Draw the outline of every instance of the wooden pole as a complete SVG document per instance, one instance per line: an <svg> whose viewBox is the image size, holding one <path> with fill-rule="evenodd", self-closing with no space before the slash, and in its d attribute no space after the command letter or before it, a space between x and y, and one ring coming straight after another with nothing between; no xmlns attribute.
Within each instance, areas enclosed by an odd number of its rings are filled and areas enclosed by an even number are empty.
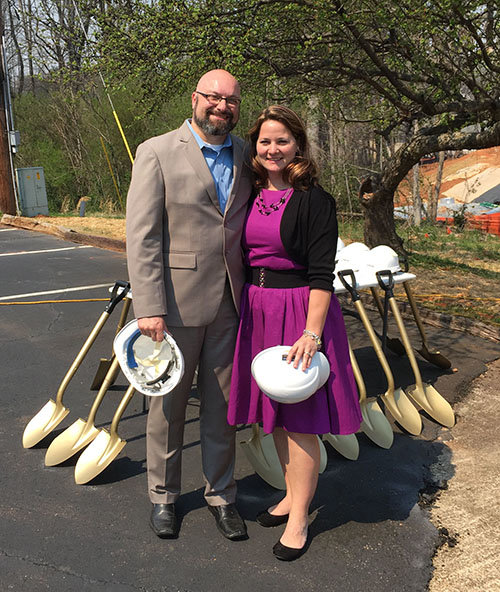
<svg viewBox="0 0 500 592"><path fill-rule="evenodd" d="M4 69L4 61L1 53L2 49L0 45L0 146L0 212L14 215L16 214L16 206L14 189L10 163L10 143L6 113L6 78L8 74ZM4 30L3 16L0 11L0 39L2 38Z"/></svg>

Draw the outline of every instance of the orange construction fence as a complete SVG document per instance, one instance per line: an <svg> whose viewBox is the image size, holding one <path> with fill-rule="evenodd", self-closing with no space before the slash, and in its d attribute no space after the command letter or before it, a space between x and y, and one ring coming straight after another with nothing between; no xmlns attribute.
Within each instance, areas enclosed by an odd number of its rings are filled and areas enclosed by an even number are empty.
<svg viewBox="0 0 500 592"><path fill-rule="evenodd" d="M486 233L495 234L500 236L500 211L499 213L478 215L474 216L468 216L467 219L469 227L479 230ZM452 217L438 217L437 220L444 222L449 225L453 225L454 221Z"/></svg>

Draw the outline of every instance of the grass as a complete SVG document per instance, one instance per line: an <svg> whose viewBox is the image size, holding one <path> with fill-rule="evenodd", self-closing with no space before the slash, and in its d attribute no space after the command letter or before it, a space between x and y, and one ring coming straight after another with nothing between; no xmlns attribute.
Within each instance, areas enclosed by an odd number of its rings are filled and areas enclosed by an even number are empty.
<svg viewBox="0 0 500 592"><path fill-rule="evenodd" d="M487 323L500 326L500 237L465 228L462 232L445 226L424 224L419 227L408 226L401 230L401 236L405 238L405 246L409 252L410 270L416 274L415 291L420 293L419 300L424 306L452 315L460 315Z"/></svg>
<svg viewBox="0 0 500 592"><path fill-rule="evenodd" d="M102 212L96 212L87 210L85 215L82 219L88 218L92 218L111 219L125 220L125 213L118 213L110 214ZM67 213L57 212L50 212L50 217L61 218L75 218L80 217L77 213L72 215Z"/></svg>
<svg viewBox="0 0 500 592"><path fill-rule="evenodd" d="M500 261L500 237L492 234L486 234L479 231L465 228L462 232L451 228L449 233L446 226L438 225L423 224L419 227L409 226L402 229L401 235L405 240L405 246L411 252L434 252L442 255L443 250L452 252L456 254L460 254L469 259L474 258L496 261Z"/></svg>
<svg viewBox="0 0 500 592"><path fill-rule="evenodd" d="M398 223L397 229L409 254L410 271L416 275L416 279L413 283L413 290L420 305L446 314L463 316L491 324L500 326L500 237L465 228L461 231L441 225L422 224L419 228L405 223ZM358 218L339 217L339 233L346 244L355 241L363 242L363 221ZM406 297L404 291L398 287L395 295L403 301Z"/></svg>
<svg viewBox="0 0 500 592"><path fill-rule="evenodd" d="M414 252L410 254L409 260L412 267L416 266L429 269L443 269L455 271L456 273L465 272L472 273L485 278L494 279L500 282L500 273L479 267L475 267L468 264L434 254L429 254Z"/></svg>

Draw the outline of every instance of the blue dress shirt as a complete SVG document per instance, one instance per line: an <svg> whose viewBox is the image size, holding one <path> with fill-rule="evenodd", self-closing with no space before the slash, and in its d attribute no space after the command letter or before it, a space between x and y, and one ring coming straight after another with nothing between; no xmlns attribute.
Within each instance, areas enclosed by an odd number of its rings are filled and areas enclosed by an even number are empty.
<svg viewBox="0 0 500 592"><path fill-rule="evenodd" d="M230 134L228 134L223 144L219 145L213 145L205 142L195 131L191 125L190 120L187 120L187 124L202 152L208 167L214 180L218 199L222 213L224 213L229 196L233 181L233 157L232 140Z"/></svg>

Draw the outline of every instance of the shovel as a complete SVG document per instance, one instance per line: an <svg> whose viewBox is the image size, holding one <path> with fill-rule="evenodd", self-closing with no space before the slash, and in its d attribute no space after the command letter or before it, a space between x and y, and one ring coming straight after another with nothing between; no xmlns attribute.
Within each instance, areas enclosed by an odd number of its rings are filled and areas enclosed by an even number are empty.
<svg viewBox="0 0 500 592"><path fill-rule="evenodd" d="M443 355L438 351L433 351L429 350L426 337L421 319L418 310L411 288L408 282L403 282L404 287L420 334L422 342L421 348L416 350L422 357L434 365L445 370L451 368L451 362Z"/></svg>
<svg viewBox="0 0 500 592"><path fill-rule="evenodd" d="M242 441L240 444L248 460L257 474L270 485L278 490L286 490L286 485L282 468L277 453L272 436L271 434L262 436L261 438L259 424L252 424L252 434L248 441ZM263 445L265 441L266 452L264 452Z"/></svg>
<svg viewBox="0 0 500 592"><path fill-rule="evenodd" d="M266 482L276 489L285 490L286 486L282 467L277 452L272 434L268 434L260 435L260 429L258 424L252 424L252 434L249 440L240 442L246 456L257 474ZM322 441L318 438L320 450L320 458L319 473L323 473L327 464L327 453Z"/></svg>
<svg viewBox="0 0 500 592"><path fill-rule="evenodd" d="M70 426L53 440L46 452L45 461L45 466L54 466L63 462L68 459L86 446L95 439L99 431L94 424L96 413L106 393L118 371L119 365L117 358L115 357L111 364L107 374L102 382L101 387L93 403L87 420L79 419Z"/></svg>
<svg viewBox="0 0 500 592"><path fill-rule="evenodd" d="M107 375L115 356L113 353L110 359L104 358L100 359L99 365L90 388L93 391L98 391L100 388L104 379ZM131 303L131 299L127 298L124 303L119 321L116 330L116 334L122 329L126 322ZM119 371L117 367L114 375L110 378L111 380L110 385L114 384Z"/></svg>
<svg viewBox="0 0 500 592"><path fill-rule="evenodd" d="M388 294L390 306L396 321L408 357L415 377L416 385L407 389L408 395L427 413L439 423L450 428L455 424L455 417L452 407L432 385L423 383L419 369L405 328L393 292L393 278L391 270L384 270L376 273L379 284ZM384 283L384 277L387 277L388 283Z"/></svg>
<svg viewBox="0 0 500 592"><path fill-rule="evenodd" d="M359 401L363 418L361 425L362 432L377 445L385 449L389 449L392 445L394 438L393 431L390 424L381 409L376 400L368 400L366 394L366 387L357 361L350 345L349 346L349 351L351 362L359 393Z"/></svg>
<svg viewBox="0 0 500 592"><path fill-rule="evenodd" d="M359 456L359 443L355 434L341 435L336 435L329 433L323 435L323 440L327 441L339 454L350 460L357 460Z"/></svg>
<svg viewBox="0 0 500 592"><path fill-rule="evenodd" d="M359 393L359 401L363 419L361 426L361 430L376 444L383 448L387 449L391 447L394 439L392 428L382 411L376 400L368 401L366 394L366 387L358 364L353 351L349 343L349 351L351 362ZM359 295L355 291L356 282L353 270L343 270L338 273L339 278L346 289L350 292L354 303L359 299ZM351 278L352 284L350 284L344 279L348 274Z"/></svg>
<svg viewBox="0 0 500 592"><path fill-rule="evenodd" d="M392 338L386 335L385 336L385 341L388 348L394 353L399 356L403 356L406 352L404 346L398 338ZM387 322L383 304L382 303L379 295L375 288L370 288L370 289L377 308L381 317L385 323Z"/></svg>
<svg viewBox="0 0 500 592"><path fill-rule="evenodd" d="M113 288L110 299L104 311L101 315L71 366L64 377L58 389L55 401L50 399L34 417L30 421L24 430L22 442L24 448L30 448L34 446L44 438L65 418L69 411L63 404L63 397L69 383L78 369L116 305L123 299L130 288L129 282L117 281Z"/></svg>
<svg viewBox="0 0 500 592"><path fill-rule="evenodd" d="M117 430L119 422L123 413L130 402L135 392L134 386L130 385L125 393L116 410L112 420L109 433L105 429L101 429L93 441L81 454L75 466L75 480L77 484L84 484L90 481L102 472L118 455L126 444L126 440L122 440L119 436Z"/></svg>
<svg viewBox="0 0 500 592"><path fill-rule="evenodd" d="M401 388L395 389L393 376L389 365L382 349L356 289L356 282L354 273L349 270L344 272L339 272L339 276L343 284L349 292L352 298L355 307L359 315L380 363L385 373L388 385L388 389L384 394L380 396L383 401L385 406L397 422L409 432L414 435L419 435L422 429L422 423L421 416ZM348 274L351 278L351 284L344 279Z"/></svg>

